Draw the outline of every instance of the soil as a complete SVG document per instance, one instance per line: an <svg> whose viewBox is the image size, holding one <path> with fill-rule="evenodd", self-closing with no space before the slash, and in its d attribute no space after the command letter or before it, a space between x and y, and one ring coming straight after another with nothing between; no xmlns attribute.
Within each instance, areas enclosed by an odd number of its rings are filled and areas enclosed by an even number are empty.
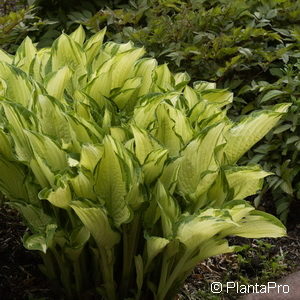
<svg viewBox="0 0 300 300"><path fill-rule="evenodd" d="M51 296L53 293L49 287L51 285L39 270L38 266L41 262L38 255L32 251L28 251L23 247L22 238L26 230L17 212L6 205L0 205L0 299L14 300L29 299L34 299L44 297L51 299L55 299Z"/></svg>

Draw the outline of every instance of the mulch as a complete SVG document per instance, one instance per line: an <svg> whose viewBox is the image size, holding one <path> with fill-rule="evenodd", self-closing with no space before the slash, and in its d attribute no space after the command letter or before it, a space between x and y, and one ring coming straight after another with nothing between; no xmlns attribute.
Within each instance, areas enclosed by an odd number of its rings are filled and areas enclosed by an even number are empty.
<svg viewBox="0 0 300 300"><path fill-rule="evenodd" d="M30 299L44 297L44 299L53 299L51 290L49 287L49 282L39 270L38 266L41 262L39 255L35 252L26 250L23 246L22 242L22 238L26 230L26 228L22 222L17 212L6 205L0 205L0 299L15 300Z"/></svg>

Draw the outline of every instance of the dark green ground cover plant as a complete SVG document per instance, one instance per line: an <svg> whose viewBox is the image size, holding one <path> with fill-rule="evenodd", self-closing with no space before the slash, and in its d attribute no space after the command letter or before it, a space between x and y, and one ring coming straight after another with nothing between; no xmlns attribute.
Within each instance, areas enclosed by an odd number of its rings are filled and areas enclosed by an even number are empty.
<svg viewBox="0 0 300 300"><path fill-rule="evenodd" d="M294 105L280 127L261 142L257 148L249 152L243 159L243 163L252 163L261 162L266 170L274 172L274 176L270 177L265 188L255 202L257 206L267 191L276 202L277 212L281 219L286 221L291 201L300 198L299 187L299 146L300 134L298 125L300 85L299 77L300 49L300 1L274 0L232 1L226 0L208 1L150 0L131 2L131 7L101 10L89 20L82 17L80 23L85 24L91 31L96 32L103 26L108 25L108 38L120 42L131 40L136 44L145 46L149 53L161 61L168 61L171 70L176 71L188 70L192 78L217 82L217 88L228 88L236 94L229 113L231 118L238 120L243 114L268 105L288 101Z"/></svg>
<svg viewBox="0 0 300 300"><path fill-rule="evenodd" d="M32 40L36 43L38 48L50 46L57 37L64 31L69 33L73 31L78 27L78 23L92 17L99 9L108 5L112 7L123 2L117 1L103 1L105 0L81 1L76 0L72 1L58 1L54 0L48 1L36 0L7 0L0 4L0 47L13 54L26 36L30 36Z"/></svg>
<svg viewBox="0 0 300 300"><path fill-rule="evenodd" d="M32 7L27 7L23 1L8 1L0 5L0 47L4 49L10 53L14 53L26 36L30 35L34 41L39 38L41 46L42 46L46 38L46 44L51 36L49 33L52 24L52 26L58 22L52 20L52 21L38 17L36 13L38 10ZM42 36L47 32L48 32L43 40Z"/></svg>
<svg viewBox="0 0 300 300"><path fill-rule="evenodd" d="M257 165L241 166L236 164L240 157L275 126L290 105L282 103L248 115L237 123L226 116L226 106L231 103L233 96L229 91L215 88L214 84L201 81L188 86L190 78L186 73L171 73L166 64L160 65L153 58L144 58L144 48L135 48L132 43L120 44L109 42L102 45L105 29L85 41L84 30L80 27L70 35L62 34L51 47L37 50L30 39L26 38L13 56L0 51L0 188L11 206L19 210L29 228L24 237L24 247L40 252L44 263L41 269L50 279L58 281L67 299L91 298L96 293L104 299L172 299L182 283L198 262L215 255L234 251L236 246L229 246L226 237L234 235L245 237L277 237L285 235L285 228L279 220L269 214L256 210L244 199L261 189L263 178L270 175Z"/></svg>

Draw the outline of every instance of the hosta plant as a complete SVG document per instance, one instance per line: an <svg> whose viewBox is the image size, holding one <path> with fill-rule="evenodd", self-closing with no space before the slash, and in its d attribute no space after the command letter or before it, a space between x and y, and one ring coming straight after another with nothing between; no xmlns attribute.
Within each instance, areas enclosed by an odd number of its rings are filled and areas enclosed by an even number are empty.
<svg viewBox="0 0 300 300"><path fill-rule="evenodd" d="M237 124L226 118L226 105L232 101L232 94L226 90L218 90L213 83L197 82L191 88L187 73L172 74L166 65L158 65L154 59L144 58L144 49L135 47L131 44L102 43L105 29L85 41L84 30L80 27L69 36L62 34L51 47L37 50L29 38L25 39L13 57L0 51L0 187L12 206L19 210L29 228L23 242L27 249L39 251L43 259L42 271L50 278L60 282L67 299L85 299L97 294L104 299L173 299L177 289L197 263L211 256L236 250L234 246L229 246L226 237L233 235L245 237L278 237L285 234L285 228L274 216L256 210L244 199L261 188L263 178L269 174L256 165L244 167L236 165L237 160L272 128L288 108L286 103L246 116Z"/></svg>

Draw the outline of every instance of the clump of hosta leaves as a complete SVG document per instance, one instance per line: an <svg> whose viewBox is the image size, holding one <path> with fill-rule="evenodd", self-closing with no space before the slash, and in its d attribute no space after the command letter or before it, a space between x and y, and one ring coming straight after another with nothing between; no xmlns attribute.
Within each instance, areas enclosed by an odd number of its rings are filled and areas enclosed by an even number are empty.
<svg viewBox="0 0 300 300"><path fill-rule="evenodd" d="M213 83L197 82L192 87L188 85L189 78L186 73L171 74L166 64L158 66L156 60L144 57L144 49L135 47L131 44L102 43L105 29L85 41L84 31L81 27L69 36L62 34L50 48L37 50L30 39L26 38L13 57L0 51L0 125L0 187L12 206L20 211L31 232L23 237L26 249L39 250L45 263L41 268L49 277L60 282L68 299L81 299L97 293L105 299L172 299L177 289L198 262L216 254L234 251L235 246L229 246L226 237L232 235L247 237L277 237L285 234L285 228L275 217L256 210L243 199L261 188L263 178L269 174L256 165L244 167L236 165L236 161L274 126L288 107L286 103L246 116L237 124L226 118L226 105L232 101L232 94L225 90L218 90Z"/></svg>

